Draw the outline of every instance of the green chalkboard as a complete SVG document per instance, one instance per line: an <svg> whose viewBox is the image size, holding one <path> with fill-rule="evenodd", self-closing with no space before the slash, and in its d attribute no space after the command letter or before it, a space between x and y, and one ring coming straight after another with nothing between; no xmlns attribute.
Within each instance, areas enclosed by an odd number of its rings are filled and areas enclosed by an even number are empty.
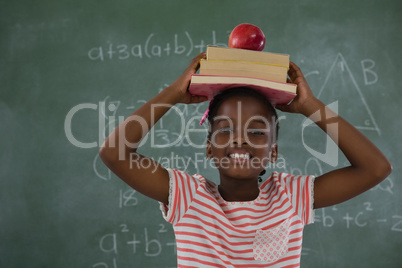
<svg viewBox="0 0 402 268"><path fill-rule="evenodd" d="M315 94L357 127L383 151L393 164L393 173L379 186L348 202L316 211L315 224L306 227L301 261L303 267L402 267L402 191L401 174L402 145L400 141L402 86L400 75L402 56L401 15L402 5L400 1L360 1L354 0L322 1L269 1L265 0L245 1L162 1L120 0L44 1L0 1L0 151L0 267L96 267L113 268L136 267L176 267L175 240L171 226L163 220L157 203L137 193L122 182L105 167L98 157L99 144L116 124L178 77L193 57L210 45L225 46L230 32L238 23L248 22L258 25L268 37L265 51L290 54L292 60L302 68ZM190 173L200 173L214 181L218 182L217 171L203 160L205 136L194 117L203 115L207 103L177 107L185 117L184 124L173 110L156 125L154 131L143 144L141 152L171 167L185 169ZM320 174L346 164L341 154L328 164L317 159L312 151L325 152L325 135L311 126L303 128L303 116L280 113L281 127L279 138L280 161L272 169L294 173ZM183 129L195 130L180 140Z"/></svg>

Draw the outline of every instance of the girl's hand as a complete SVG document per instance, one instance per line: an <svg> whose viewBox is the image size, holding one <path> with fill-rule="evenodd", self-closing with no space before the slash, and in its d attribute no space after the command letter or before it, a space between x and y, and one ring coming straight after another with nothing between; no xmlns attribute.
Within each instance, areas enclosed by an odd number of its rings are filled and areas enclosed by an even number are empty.
<svg viewBox="0 0 402 268"><path fill-rule="evenodd" d="M205 101L207 101L207 97L201 96L197 96L191 95L188 91L188 87L190 83L192 75L196 73L199 68L201 59L206 59L206 53L204 52L198 55L194 58L186 69L178 79L167 88L165 90L174 95L176 103L184 103L188 104L193 103L199 103Z"/></svg>
<svg viewBox="0 0 402 268"><path fill-rule="evenodd" d="M308 116L309 107L317 100L314 96L309 85L308 84L303 74L298 66L294 63L290 61L290 67L288 73L290 79L287 80L288 83L293 83L297 85L297 95L290 104L279 104L274 107L284 112L295 113L300 113Z"/></svg>

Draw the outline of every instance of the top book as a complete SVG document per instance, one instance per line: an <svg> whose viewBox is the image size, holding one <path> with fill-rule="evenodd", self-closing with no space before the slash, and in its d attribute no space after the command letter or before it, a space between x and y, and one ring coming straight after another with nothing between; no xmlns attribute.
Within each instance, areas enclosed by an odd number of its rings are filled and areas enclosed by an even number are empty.
<svg viewBox="0 0 402 268"><path fill-rule="evenodd" d="M289 55L249 50L234 48L228 48L212 46L207 46L207 60L224 61L236 61L251 62L276 66L279 66L289 68Z"/></svg>

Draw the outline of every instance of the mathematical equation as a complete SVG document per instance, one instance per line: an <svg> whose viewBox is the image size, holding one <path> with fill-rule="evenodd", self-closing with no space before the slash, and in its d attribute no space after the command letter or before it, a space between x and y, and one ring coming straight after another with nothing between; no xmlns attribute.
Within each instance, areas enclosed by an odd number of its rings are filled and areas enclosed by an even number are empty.
<svg viewBox="0 0 402 268"><path fill-rule="evenodd" d="M218 43L216 37L216 31L212 31L211 36L211 41L207 43L203 40L194 41L189 32L185 31L184 34L174 34L171 41L159 41L156 33L150 33L144 41L134 45L120 44L115 44L109 41L107 44L91 48L88 52L88 58L93 61L118 60L127 60L131 58L139 59L159 57L160 58L164 56L181 55L190 56L194 52L200 53L205 51L207 45L222 46L227 47L227 43Z"/></svg>
<svg viewBox="0 0 402 268"><path fill-rule="evenodd" d="M372 223L377 224L380 228L384 225L387 226L390 231L395 232L402 232L402 215L386 215L378 217L378 214L373 207L371 202L364 202L363 205L364 208L361 210L353 212L348 211L342 212L338 208L338 206L333 206L330 208L324 208L317 210L314 218L315 224L322 224L322 226L330 228L336 226L334 225L340 224L347 229L355 227L360 228L368 227ZM338 215L334 215L335 212Z"/></svg>
<svg viewBox="0 0 402 268"><path fill-rule="evenodd" d="M134 230L126 224L120 224L115 232L106 233L99 238L98 245L99 250L104 254L106 260L97 261L91 267L118 268L118 257L121 252L126 255L130 255L138 257L139 255L143 258L152 258L160 256L164 252L172 256L176 256L176 242L173 234L171 234L164 224L159 224L158 229L150 230L146 227L140 230L136 229ZM167 242L160 242L162 241L169 241Z"/></svg>

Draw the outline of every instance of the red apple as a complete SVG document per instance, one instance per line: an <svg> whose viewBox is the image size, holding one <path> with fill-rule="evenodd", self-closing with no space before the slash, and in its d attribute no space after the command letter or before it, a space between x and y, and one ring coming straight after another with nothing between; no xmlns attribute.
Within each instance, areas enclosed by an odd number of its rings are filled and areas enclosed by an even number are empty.
<svg viewBox="0 0 402 268"><path fill-rule="evenodd" d="M246 23L242 23L244 24L240 24L233 29L229 37L229 47L232 48L246 49L250 50L261 51L264 49L265 43L265 36L261 29L254 25Z"/></svg>

